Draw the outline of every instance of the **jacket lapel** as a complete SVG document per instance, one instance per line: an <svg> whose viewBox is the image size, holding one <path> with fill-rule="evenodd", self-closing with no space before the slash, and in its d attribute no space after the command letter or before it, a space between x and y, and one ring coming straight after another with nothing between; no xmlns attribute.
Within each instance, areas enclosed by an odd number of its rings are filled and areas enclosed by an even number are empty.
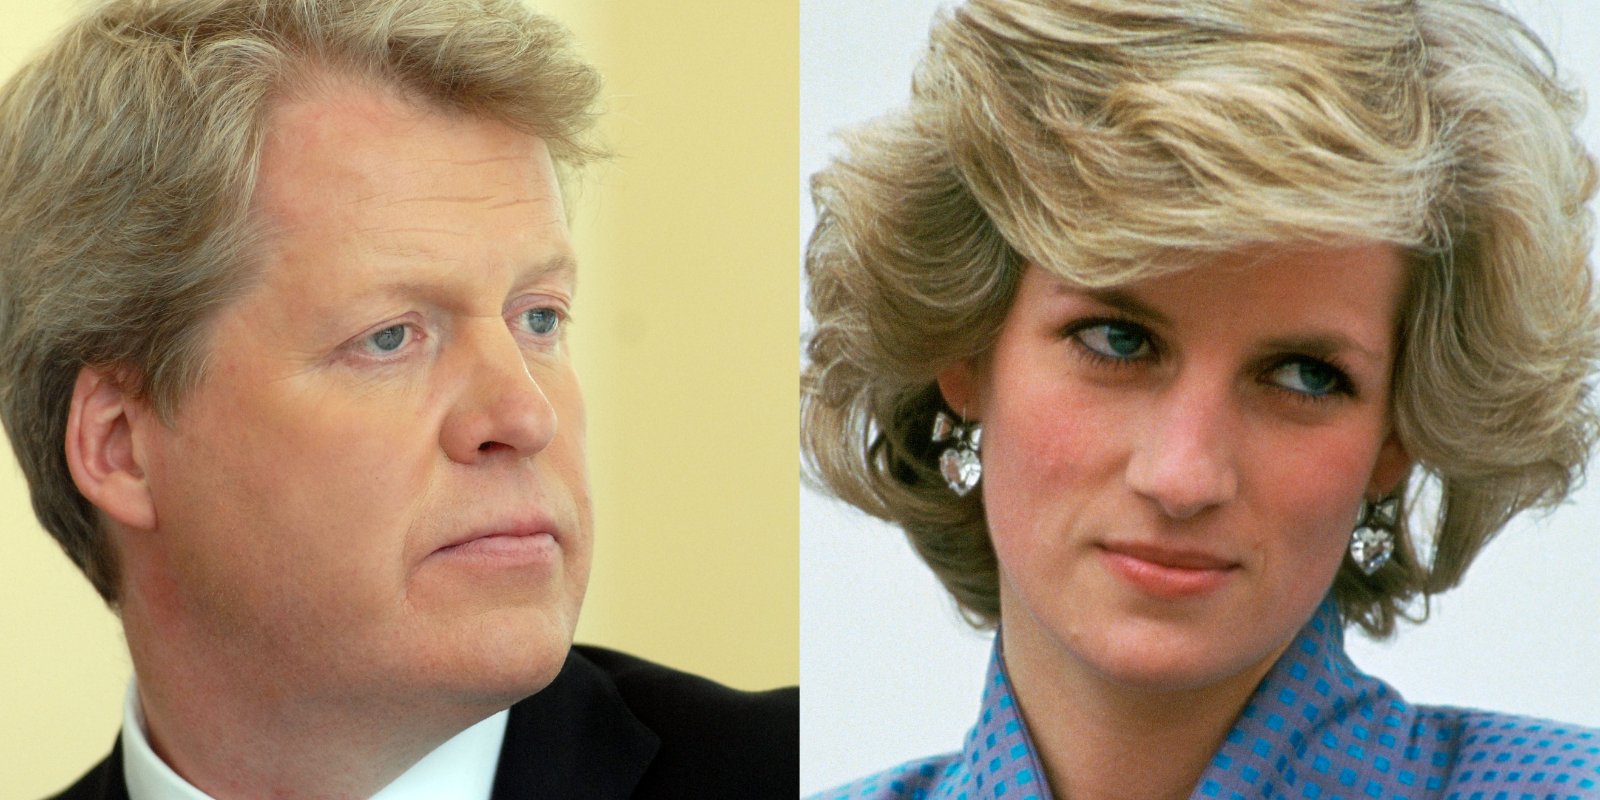
<svg viewBox="0 0 1600 800"><path fill-rule="evenodd" d="M624 800L630 797L660 745L660 739L632 714L609 677L575 650L570 652L561 672L546 689L512 706L491 800L556 800L560 798L583 798L587 800Z"/></svg>

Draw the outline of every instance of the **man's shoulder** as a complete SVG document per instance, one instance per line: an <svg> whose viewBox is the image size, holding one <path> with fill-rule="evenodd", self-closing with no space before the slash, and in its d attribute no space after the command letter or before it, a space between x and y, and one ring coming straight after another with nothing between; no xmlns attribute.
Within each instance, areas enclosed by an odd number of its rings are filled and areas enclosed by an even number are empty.
<svg viewBox="0 0 1600 800"><path fill-rule="evenodd" d="M497 798L523 797L534 786L541 797L672 798L792 798L798 796L798 690L793 688L763 692L742 692L687 673L604 648L575 645L559 675L548 687L513 706L497 779Z"/></svg>
<svg viewBox="0 0 1600 800"><path fill-rule="evenodd" d="M109 756L94 766L71 786L48 800L127 800L127 792L123 777L120 736Z"/></svg>
<svg viewBox="0 0 1600 800"><path fill-rule="evenodd" d="M609 677L624 700L641 721L663 736L675 733L697 736L704 735L706 728L721 730L733 729L753 733L770 732L774 737L786 732L797 738L783 744L796 744L798 733L798 688L790 687L761 691L744 691L732 688L703 677L678 670L625 653L591 645L575 645L573 651Z"/></svg>
<svg viewBox="0 0 1600 800"><path fill-rule="evenodd" d="M794 797L798 795L799 697L797 687L752 692L733 689L717 682L616 651L588 645L575 645L572 655L604 675L633 716L661 740L640 788L694 786L700 797Z"/></svg>

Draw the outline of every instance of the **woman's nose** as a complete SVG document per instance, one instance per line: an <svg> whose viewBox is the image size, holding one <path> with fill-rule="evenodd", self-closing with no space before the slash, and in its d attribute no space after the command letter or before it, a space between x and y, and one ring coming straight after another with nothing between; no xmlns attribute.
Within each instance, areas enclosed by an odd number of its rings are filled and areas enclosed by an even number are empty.
<svg viewBox="0 0 1600 800"><path fill-rule="evenodd" d="M1239 485L1234 454L1238 429L1237 410L1226 386L1195 379L1187 382L1181 378L1164 388L1146 414L1146 427L1134 435L1134 446L1125 475L1128 485L1136 493L1155 503L1168 518L1184 520L1233 500Z"/></svg>

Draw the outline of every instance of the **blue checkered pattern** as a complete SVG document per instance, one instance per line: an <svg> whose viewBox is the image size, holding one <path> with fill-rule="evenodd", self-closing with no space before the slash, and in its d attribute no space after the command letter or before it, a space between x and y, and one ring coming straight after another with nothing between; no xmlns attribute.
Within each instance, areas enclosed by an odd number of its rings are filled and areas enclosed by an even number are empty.
<svg viewBox="0 0 1600 800"><path fill-rule="evenodd" d="M1410 705L1390 686L1357 670L1344 652L1342 623L1332 600L1324 602L1253 694L1190 797L1197 800L1600 800L1600 731L1545 721L1463 709ZM940 798L960 800L1051 800L1052 796L1026 728L1016 708L997 640L979 718L961 752L911 762L817 796L812 800L874 800Z"/></svg>

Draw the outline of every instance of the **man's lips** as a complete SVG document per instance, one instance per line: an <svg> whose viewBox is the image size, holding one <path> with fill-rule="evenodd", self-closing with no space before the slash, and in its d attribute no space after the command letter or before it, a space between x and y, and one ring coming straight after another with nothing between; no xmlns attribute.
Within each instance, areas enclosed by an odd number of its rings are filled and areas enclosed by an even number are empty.
<svg viewBox="0 0 1600 800"><path fill-rule="evenodd" d="M550 521L540 517L524 521L505 522L476 527L447 541L434 551L434 555L475 555L489 557L528 556L554 552L562 538L557 527Z"/></svg>

